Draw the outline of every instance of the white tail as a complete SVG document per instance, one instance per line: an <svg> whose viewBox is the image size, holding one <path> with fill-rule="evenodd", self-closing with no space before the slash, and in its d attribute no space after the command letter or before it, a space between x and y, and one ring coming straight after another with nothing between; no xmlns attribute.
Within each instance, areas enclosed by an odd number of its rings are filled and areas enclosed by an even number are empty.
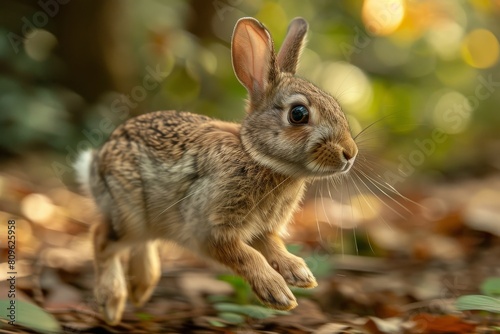
<svg viewBox="0 0 500 334"><path fill-rule="evenodd" d="M89 150L81 153L76 161L73 165L73 167L76 173L76 178L85 193L90 194L90 171L93 155L93 151Z"/></svg>

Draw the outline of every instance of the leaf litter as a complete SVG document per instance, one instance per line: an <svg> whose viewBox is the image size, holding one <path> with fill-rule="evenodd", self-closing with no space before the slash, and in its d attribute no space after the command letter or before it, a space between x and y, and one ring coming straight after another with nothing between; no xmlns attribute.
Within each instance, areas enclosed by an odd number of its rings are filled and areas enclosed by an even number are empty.
<svg viewBox="0 0 500 334"><path fill-rule="evenodd" d="M16 300L19 314L16 327L9 325L4 315L0 314L0 333L166 333L350 333L494 333L500 322L494 314L458 310L455 304L459 296L480 295L484 290L498 292L498 286L491 282L499 277L500 243L497 220L500 197L490 196L500 182L500 176L496 175L450 183L420 185L404 195L427 209L411 206L411 215L403 219L390 213L383 219L373 215L358 216L365 209L358 205L355 221L342 229L339 220L346 216L346 206L330 198L322 204L332 204L325 210L313 191L306 197L303 210L296 214L288 239L291 251L303 256L319 280L319 287L312 290L294 289L300 305L290 312L275 312L261 306L245 284L223 268L202 262L188 252L166 245L162 248L163 276L150 301L140 310L127 303L122 323L112 328L105 324L99 314L92 295L93 283L92 250L89 229L98 216L94 214L89 200L50 175L50 169L39 168L31 161L20 160L3 167L0 176L0 228L5 232L7 219L16 219L17 237L17 271ZM6 259L8 250L4 238L0 244L1 261L0 305L5 306L8 291ZM344 249L338 248L342 238ZM320 241L318 227L322 234Z"/></svg>

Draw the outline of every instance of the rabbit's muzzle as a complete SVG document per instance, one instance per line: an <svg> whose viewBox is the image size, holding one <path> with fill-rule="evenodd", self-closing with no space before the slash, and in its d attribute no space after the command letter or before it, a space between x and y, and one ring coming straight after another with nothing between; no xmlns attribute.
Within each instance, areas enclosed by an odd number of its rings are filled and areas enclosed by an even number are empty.
<svg viewBox="0 0 500 334"><path fill-rule="evenodd" d="M319 176L329 175L337 173L344 173L350 170L354 162L358 152L357 146L352 138L349 138L340 143L329 140L317 144L312 151L312 162L310 165L313 172Z"/></svg>

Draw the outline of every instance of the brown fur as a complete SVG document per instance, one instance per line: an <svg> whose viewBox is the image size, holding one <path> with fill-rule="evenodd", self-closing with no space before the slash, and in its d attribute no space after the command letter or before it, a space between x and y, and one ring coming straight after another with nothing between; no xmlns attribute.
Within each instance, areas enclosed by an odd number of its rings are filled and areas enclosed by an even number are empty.
<svg viewBox="0 0 500 334"><path fill-rule="evenodd" d="M121 320L127 294L137 306L145 303L153 291L161 272L155 239L168 240L225 265L249 282L258 298L269 307L286 310L294 308L297 303L287 284L308 288L316 286L316 281L303 260L289 253L279 235L287 225L298 206L309 177L330 175L344 171L349 168L357 152L345 117L335 99L305 80L294 76L307 25L303 19L293 20L278 58L274 53L273 42L267 30L256 19L244 18L237 22L232 43L233 67L238 78L247 89L250 97L246 119L240 124L224 122L186 112L168 111L153 112L131 119L118 128L100 150L88 156L88 188L105 219L94 230L96 281L95 294L105 320L112 325ZM310 112L309 124L296 126L289 123L287 115L295 104L304 104ZM130 251L127 280L118 256L125 251Z"/></svg>

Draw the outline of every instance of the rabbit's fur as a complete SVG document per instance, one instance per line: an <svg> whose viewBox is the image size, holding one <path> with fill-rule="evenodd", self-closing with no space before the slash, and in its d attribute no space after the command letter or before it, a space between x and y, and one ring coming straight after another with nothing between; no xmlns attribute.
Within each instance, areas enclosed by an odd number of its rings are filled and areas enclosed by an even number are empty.
<svg viewBox="0 0 500 334"><path fill-rule="evenodd" d="M156 240L168 240L227 266L248 281L258 298L269 307L286 310L294 308L298 303L286 284L307 288L314 287L318 284L303 260L287 252L280 235L301 200L308 178L332 175L349 170L357 152L347 121L336 100L309 82L294 76L308 24L301 17L292 21L280 52L276 57L269 32L254 18L242 18L236 24L232 44L233 67L238 78L249 92L247 115L242 124L224 122L186 112L168 111L153 112L131 119L115 130L100 150L85 155L79 163L80 179L88 182L87 186L105 219L95 226L94 235L96 282L95 295L107 323L114 324L120 321L127 294L137 306L146 302L159 279L161 273ZM303 124L290 124L290 110L299 104L305 106L309 112L309 121ZM130 250L127 280L119 258L120 252Z"/></svg>

